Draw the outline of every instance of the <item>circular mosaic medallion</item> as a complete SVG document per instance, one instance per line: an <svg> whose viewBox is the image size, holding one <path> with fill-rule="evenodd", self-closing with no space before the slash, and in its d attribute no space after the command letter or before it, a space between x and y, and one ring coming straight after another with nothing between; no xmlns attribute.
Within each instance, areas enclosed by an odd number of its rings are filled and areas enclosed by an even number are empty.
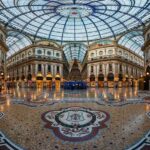
<svg viewBox="0 0 150 150"><path fill-rule="evenodd" d="M89 109L78 107L72 107L68 108L62 109L58 111L51 111L47 112L42 115L42 119L47 123L44 127L52 129L56 136L64 140L69 141L77 142L87 140L92 138L98 134L99 129L106 127L105 123L109 118L109 114L103 111L96 111Z"/></svg>

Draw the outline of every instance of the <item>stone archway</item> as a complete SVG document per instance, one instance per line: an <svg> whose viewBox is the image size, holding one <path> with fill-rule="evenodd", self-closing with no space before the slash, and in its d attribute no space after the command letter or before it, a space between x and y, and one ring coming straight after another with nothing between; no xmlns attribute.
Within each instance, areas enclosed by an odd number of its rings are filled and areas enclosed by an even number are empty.
<svg viewBox="0 0 150 150"><path fill-rule="evenodd" d="M104 81L104 73L103 75L102 73L98 75L98 81Z"/></svg>
<svg viewBox="0 0 150 150"><path fill-rule="evenodd" d="M107 77L107 80L110 81L114 81L114 74L113 73L109 73Z"/></svg>
<svg viewBox="0 0 150 150"><path fill-rule="evenodd" d="M95 76L96 75L92 74L90 76L90 81L95 81Z"/></svg>

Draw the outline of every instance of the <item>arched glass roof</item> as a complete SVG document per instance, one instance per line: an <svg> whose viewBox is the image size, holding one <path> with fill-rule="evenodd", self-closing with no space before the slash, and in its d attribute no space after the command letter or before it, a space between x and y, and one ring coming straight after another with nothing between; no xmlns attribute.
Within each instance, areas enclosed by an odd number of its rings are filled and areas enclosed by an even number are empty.
<svg viewBox="0 0 150 150"><path fill-rule="evenodd" d="M75 43L72 43L65 45L64 50L63 48L66 57L68 61L70 61L76 59L82 62L82 61L84 58L86 51L87 51L87 47L83 44Z"/></svg>
<svg viewBox="0 0 150 150"><path fill-rule="evenodd" d="M4 23L8 26L13 27L23 32L34 35L35 38L38 37L64 42L65 41L73 41L71 42L80 41L84 41L88 42L92 40L96 40L105 38L110 37L115 37L119 34L126 31L143 24L150 19L150 0L0 0L0 21Z"/></svg>
<svg viewBox="0 0 150 150"><path fill-rule="evenodd" d="M118 40L118 44L119 44L129 49L139 55L143 57L143 51L141 51L141 48L144 43L143 33L140 31L134 31L130 32L121 37L119 41Z"/></svg>
<svg viewBox="0 0 150 150"><path fill-rule="evenodd" d="M9 34L7 35L8 37L6 40L6 44L8 45L9 49L8 54L7 52L7 57L11 56L12 55L17 52L23 48L32 44L32 43L29 38L22 34L18 32L11 31L7 33Z"/></svg>

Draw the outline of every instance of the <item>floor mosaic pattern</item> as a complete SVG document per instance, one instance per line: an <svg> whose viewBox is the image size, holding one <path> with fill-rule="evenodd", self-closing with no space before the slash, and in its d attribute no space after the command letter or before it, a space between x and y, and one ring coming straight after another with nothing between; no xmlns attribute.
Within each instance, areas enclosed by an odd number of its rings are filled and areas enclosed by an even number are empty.
<svg viewBox="0 0 150 150"><path fill-rule="evenodd" d="M150 150L150 130L149 133L141 140L136 144L127 150Z"/></svg>
<svg viewBox="0 0 150 150"><path fill-rule="evenodd" d="M75 90L73 91L63 91L56 92L43 89L40 91L32 89L15 89L6 94L1 94L1 97L5 97L5 99L0 99L0 101L5 103L0 103L0 150L150 150L150 98L150 92L142 92L141 90L138 94L136 89L112 89L91 89L80 91Z"/></svg>
<svg viewBox="0 0 150 150"><path fill-rule="evenodd" d="M1 95L0 96L0 105L7 103L6 102L6 97Z"/></svg>
<svg viewBox="0 0 150 150"><path fill-rule="evenodd" d="M150 111L145 114L150 118Z"/></svg>
<svg viewBox="0 0 150 150"><path fill-rule="evenodd" d="M0 112L0 120L4 115L4 113L2 112Z"/></svg>
<svg viewBox="0 0 150 150"><path fill-rule="evenodd" d="M87 140L92 138L95 136L96 136L100 129L107 127L105 123L107 122L109 118L109 114L103 111L94 111L90 109L79 107L72 107L64 109L63 109L59 111L51 111L47 112L42 115L42 118L46 123L45 127L48 128L52 129L56 136L66 141L79 142Z"/></svg>
<svg viewBox="0 0 150 150"><path fill-rule="evenodd" d="M1 131L0 134L0 150L24 150L22 149L15 144L10 141Z"/></svg>

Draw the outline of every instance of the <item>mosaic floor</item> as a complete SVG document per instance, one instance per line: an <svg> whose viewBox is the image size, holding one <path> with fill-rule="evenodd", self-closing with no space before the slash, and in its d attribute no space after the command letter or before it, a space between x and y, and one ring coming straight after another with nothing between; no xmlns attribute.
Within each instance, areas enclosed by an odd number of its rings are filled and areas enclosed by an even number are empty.
<svg viewBox="0 0 150 150"><path fill-rule="evenodd" d="M1 94L0 97L2 97L0 105L0 150L73 150L150 150L150 96L149 92L138 92L137 89L119 89L118 91L115 89L92 89L77 91L51 91L47 90L15 89L6 94Z"/></svg>

